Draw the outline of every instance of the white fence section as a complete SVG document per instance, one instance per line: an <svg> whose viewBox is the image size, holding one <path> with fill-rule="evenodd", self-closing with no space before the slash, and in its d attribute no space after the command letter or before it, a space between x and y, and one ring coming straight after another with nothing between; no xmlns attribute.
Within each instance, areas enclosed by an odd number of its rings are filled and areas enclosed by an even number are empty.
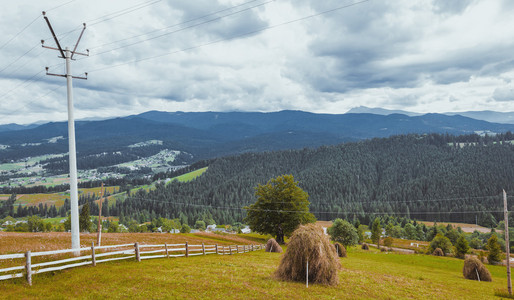
<svg viewBox="0 0 514 300"><path fill-rule="evenodd" d="M36 274L67 269L87 265L97 266L95 264L111 261L122 260L134 258L139 262L144 259L179 257L185 257L210 254L227 255L250 252L264 249L266 245L236 245L224 246L216 244L214 245L205 245L204 243L196 245L191 245L187 242L184 244L166 244L151 245L135 243L135 244L112 245L95 247L93 242L91 247L39 252L30 252L4 255L0 255L0 262L8 260L20 260L24 259L24 265L17 266L0 269L0 280L4 280L22 277L25 277L29 285L32 285L32 276ZM76 257L46 261L40 263L32 264L32 258L45 256L69 254L74 253ZM83 253L89 254L80 256Z"/></svg>

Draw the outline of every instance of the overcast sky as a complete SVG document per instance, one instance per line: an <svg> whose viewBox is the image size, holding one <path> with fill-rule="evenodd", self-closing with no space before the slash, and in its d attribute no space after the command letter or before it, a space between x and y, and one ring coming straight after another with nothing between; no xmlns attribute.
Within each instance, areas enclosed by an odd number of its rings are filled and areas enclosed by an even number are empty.
<svg viewBox="0 0 514 300"><path fill-rule="evenodd" d="M514 0L461 1L457 0L394 1L322 0L168 0L19 0L3 1L0 13L0 118L0 124L67 120L66 78L45 76L44 67L49 66L52 73L64 73L64 60L58 57L58 51L41 48L41 38L49 46L56 46L40 11L45 10L63 46L73 48L84 21L87 27L77 51L90 50L90 57L76 56L72 66L73 75L80 76L89 71L88 80L74 80L75 117L79 119L124 116L152 110L171 111L260 111L299 110L321 113L344 113L353 107L364 106L420 112L448 112L478 110L514 111Z"/></svg>

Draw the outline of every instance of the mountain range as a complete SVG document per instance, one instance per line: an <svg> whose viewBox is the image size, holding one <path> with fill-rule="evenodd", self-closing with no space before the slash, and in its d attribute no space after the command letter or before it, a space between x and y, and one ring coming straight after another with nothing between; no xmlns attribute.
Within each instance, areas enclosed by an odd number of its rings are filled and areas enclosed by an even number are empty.
<svg viewBox="0 0 514 300"><path fill-rule="evenodd" d="M485 110L487 111L474 111L452 112L447 112L442 114L451 116L458 115L484 121L495 123L514 124L514 112L500 112ZM351 109L346 113L367 113L383 115L400 114L411 116L420 116L424 114L400 110L391 110L380 108L372 108L364 106L359 106Z"/></svg>
<svg viewBox="0 0 514 300"><path fill-rule="evenodd" d="M240 153L302 148L339 144L343 142L412 133L447 133L452 135L494 133L514 131L514 124L494 123L458 115L434 114L416 115L412 116L396 113L386 114L357 113L335 114L318 114L299 111L284 111L267 113L253 112L172 112L150 111L137 115L98 121L76 121L77 150L80 156L115 151L122 151L130 145L151 140L159 140L163 142L160 147L192 153L195 160ZM2 161L20 159L24 157L67 152L67 122L51 122L31 128L7 127L0 134L0 157Z"/></svg>

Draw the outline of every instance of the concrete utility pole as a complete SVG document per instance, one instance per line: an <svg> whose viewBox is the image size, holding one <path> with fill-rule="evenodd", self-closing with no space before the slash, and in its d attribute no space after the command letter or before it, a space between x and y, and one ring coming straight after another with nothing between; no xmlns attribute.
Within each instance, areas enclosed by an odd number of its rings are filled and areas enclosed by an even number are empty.
<svg viewBox="0 0 514 300"><path fill-rule="evenodd" d="M89 50L87 54L76 52L77 47L87 25L83 22L83 28L73 50L71 52L67 47L63 50L47 17L43 10L43 16L54 38L57 48L53 47L44 46L44 40L42 40L42 47L54 50L58 50L61 54L60 58L65 59L66 65L66 74L55 74L47 72L50 68L46 67L46 75L65 77L67 80L67 93L68 115L68 133L69 145L70 193L71 215L71 227L72 249L80 249L79 221L78 202L77 173L76 153L75 132L73 106L73 95L72 78L82 79L87 80L87 72L85 77L72 76L71 69L71 61L75 54L80 55L89 56ZM76 251L74 255L79 255L81 251Z"/></svg>

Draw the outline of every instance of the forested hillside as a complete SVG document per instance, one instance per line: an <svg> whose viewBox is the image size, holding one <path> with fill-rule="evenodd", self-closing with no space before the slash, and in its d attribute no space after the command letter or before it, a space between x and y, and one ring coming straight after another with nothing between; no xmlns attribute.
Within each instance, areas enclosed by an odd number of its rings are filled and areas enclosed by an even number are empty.
<svg viewBox="0 0 514 300"><path fill-rule="evenodd" d="M358 217L366 224L374 214L402 215L421 220L448 221L478 223L491 227L502 214L501 191L514 192L514 146L510 142L514 137L510 132L495 137L472 135L457 137L437 134L397 136L332 146L324 146L317 149L292 150L261 153L249 153L237 156L220 158L208 162L209 168L202 176L189 183L172 182L166 185L159 185L156 190L148 192L141 190L123 202L118 202L111 212L137 218L141 215L171 217L187 216L190 220L205 212L210 212L218 223L231 223L242 220L245 214L242 207L255 201L253 187L267 182L270 178L283 174L292 174L303 189L309 193L311 203L310 210L320 219L328 220L338 217Z"/></svg>

